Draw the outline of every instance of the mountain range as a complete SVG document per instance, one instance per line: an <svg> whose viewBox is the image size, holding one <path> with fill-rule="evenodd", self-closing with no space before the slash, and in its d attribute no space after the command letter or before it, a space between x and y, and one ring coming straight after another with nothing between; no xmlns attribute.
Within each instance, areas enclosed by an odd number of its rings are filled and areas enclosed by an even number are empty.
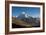
<svg viewBox="0 0 46 35"><path fill-rule="evenodd" d="M31 25L32 27L39 27L40 26L40 18L37 17L37 18L35 18L27 14L24 13L21 13L20 15L18 15L18 17L13 17L14 20L12 20L13 22L15 21L15 24L17 24L16 22L18 22L18 25L21 25L21 26L30 26ZM16 21L17 20L17 21Z"/></svg>

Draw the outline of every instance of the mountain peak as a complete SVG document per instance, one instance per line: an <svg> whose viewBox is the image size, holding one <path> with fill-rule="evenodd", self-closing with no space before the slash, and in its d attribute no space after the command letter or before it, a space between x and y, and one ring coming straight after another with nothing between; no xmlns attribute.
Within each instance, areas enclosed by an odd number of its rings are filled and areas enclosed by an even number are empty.
<svg viewBox="0 0 46 35"><path fill-rule="evenodd" d="M21 14L16 17L21 19L22 18L29 18L30 14L29 16L26 12L22 12Z"/></svg>

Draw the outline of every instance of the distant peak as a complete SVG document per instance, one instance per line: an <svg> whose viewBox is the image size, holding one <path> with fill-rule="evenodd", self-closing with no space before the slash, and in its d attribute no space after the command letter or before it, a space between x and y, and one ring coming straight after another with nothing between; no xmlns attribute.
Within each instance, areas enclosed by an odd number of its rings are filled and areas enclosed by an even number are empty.
<svg viewBox="0 0 46 35"><path fill-rule="evenodd" d="M14 16L13 16L14 18L16 17Z"/></svg>

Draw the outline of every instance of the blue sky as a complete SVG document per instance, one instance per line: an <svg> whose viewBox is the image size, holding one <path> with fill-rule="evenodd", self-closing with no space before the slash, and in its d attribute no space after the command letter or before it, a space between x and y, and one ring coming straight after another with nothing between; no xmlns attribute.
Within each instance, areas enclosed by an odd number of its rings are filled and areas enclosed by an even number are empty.
<svg viewBox="0 0 46 35"><path fill-rule="evenodd" d="M12 16L17 16L23 12L24 12L29 15L33 17L40 17L40 8L38 7L15 7L17 6L14 7L13 5L12 10Z"/></svg>

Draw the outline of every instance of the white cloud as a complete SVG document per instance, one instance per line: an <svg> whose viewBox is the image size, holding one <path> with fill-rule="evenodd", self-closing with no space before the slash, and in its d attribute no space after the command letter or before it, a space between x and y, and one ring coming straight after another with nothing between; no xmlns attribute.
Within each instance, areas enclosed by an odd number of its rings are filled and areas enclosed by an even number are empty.
<svg viewBox="0 0 46 35"><path fill-rule="evenodd" d="M25 12L22 12L22 14L25 14Z"/></svg>
<svg viewBox="0 0 46 35"><path fill-rule="evenodd" d="M18 17L17 15L16 17Z"/></svg>

